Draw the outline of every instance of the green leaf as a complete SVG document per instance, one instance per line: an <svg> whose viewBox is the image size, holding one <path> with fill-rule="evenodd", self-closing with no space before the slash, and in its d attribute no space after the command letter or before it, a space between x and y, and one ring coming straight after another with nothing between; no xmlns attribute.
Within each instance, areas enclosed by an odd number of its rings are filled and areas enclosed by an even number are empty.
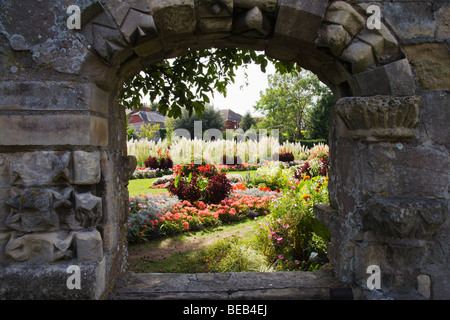
<svg viewBox="0 0 450 320"><path fill-rule="evenodd" d="M325 240L330 241L331 237L331 235L330 233L317 218L313 218L311 222L312 224L312 229L314 233L320 237L324 238Z"/></svg>

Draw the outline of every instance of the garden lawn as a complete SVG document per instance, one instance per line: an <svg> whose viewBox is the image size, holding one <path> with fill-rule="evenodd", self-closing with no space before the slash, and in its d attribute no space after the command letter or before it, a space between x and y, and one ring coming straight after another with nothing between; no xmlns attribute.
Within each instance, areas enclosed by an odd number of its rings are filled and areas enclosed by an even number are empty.
<svg viewBox="0 0 450 320"><path fill-rule="evenodd" d="M250 239L254 233L254 229L258 224L258 220L262 220L263 216L256 219L248 219L231 224L225 224L220 226L207 228L199 231L180 234L172 237L144 242L140 244L129 247L129 256L128 261L130 270L134 272L143 273L201 273L210 271L198 257L198 252L205 249L209 246L217 241L233 239Z"/></svg>
<svg viewBox="0 0 450 320"><path fill-rule="evenodd" d="M156 178L150 179L134 179L129 181L128 189L129 191L129 196L132 197L143 195L151 193L156 194L163 193L169 191L166 189L151 189L153 182ZM231 171L226 174L238 174L244 177L244 178L248 175L253 176L256 172L256 170L252 170L248 171Z"/></svg>

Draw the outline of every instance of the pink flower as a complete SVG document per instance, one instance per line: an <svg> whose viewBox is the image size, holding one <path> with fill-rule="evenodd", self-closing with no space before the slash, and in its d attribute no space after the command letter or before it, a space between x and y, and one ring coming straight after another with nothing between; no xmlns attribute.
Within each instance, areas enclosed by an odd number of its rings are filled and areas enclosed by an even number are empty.
<svg viewBox="0 0 450 320"><path fill-rule="evenodd" d="M280 259L284 259L283 255L280 254L278 257Z"/></svg>
<svg viewBox="0 0 450 320"><path fill-rule="evenodd" d="M183 224L186 229L189 229L189 223L188 222L184 222Z"/></svg>

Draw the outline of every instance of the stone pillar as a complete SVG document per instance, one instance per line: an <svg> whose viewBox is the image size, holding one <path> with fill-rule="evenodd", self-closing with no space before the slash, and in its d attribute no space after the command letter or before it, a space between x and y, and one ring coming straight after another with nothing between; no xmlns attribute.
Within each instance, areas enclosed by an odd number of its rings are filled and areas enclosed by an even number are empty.
<svg viewBox="0 0 450 320"><path fill-rule="evenodd" d="M330 157L331 161L330 178L330 194L331 206L318 206L315 211L316 215L329 229L333 237L328 249L331 261L340 279L347 282L354 282L365 287L368 276L367 268L372 265L380 266L382 289L398 298L400 293L411 297L417 294L418 280L439 268L444 268L446 259L445 249L448 245L445 235L448 231L446 225L448 214L448 174L449 162L447 149L432 144L420 137L423 133L419 125L419 111L424 105L420 96L376 96L345 98L340 99L334 108L330 136ZM437 272L435 280L448 277Z"/></svg>

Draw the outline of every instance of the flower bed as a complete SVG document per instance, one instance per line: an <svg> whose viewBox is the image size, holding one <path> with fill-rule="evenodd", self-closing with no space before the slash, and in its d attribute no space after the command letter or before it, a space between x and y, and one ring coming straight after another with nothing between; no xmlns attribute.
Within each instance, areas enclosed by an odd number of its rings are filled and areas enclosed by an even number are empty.
<svg viewBox="0 0 450 320"><path fill-rule="evenodd" d="M264 192L264 195L241 194L235 191L231 196L223 200L218 204L206 204L200 200L193 203L186 200L181 201L175 196L164 194L160 195L150 194L130 198L130 208L131 214L128 224L128 241L132 244L164 236L168 236L191 230L199 230L208 227L261 215L267 215L270 202L279 196L273 192Z"/></svg>

